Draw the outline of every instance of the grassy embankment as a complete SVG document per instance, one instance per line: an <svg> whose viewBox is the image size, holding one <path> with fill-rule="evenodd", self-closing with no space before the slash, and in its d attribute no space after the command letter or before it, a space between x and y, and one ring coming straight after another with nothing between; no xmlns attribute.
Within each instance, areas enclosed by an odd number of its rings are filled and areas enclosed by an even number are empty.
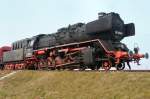
<svg viewBox="0 0 150 99"><path fill-rule="evenodd" d="M135 72L81 72L61 71L62 72L56 71L52 71L54 72L48 71L21 71L17 73L8 78L3 79L5 80L0 81L0 99L150 99L150 73L143 72L143 73L139 72L133 73Z"/></svg>

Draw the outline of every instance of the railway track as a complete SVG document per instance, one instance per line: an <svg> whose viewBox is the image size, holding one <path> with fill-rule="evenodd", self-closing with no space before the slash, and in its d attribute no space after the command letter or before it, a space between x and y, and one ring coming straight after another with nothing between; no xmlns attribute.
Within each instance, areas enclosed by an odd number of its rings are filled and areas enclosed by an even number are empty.
<svg viewBox="0 0 150 99"><path fill-rule="evenodd" d="M113 68L109 70L100 69L96 70L87 69L83 70L79 69L71 69L73 70L69 69L64 69L66 70L62 69L54 69L56 70L47 69L33 70L34 71L49 71L54 72L52 71L56 72L54 71L61 71L59 72L63 71L67 71L78 72L150 72L150 70L117 70L114 68ZM14 71L21 71L19 70L11 70ZM1 71L6 71L4 70L0 70ZM24 71L23 69L22 71ZM26 71L26 70L25 69L25 71Z"/></svg>
<svg viewBox="0 0 150 99"><path fill-rule="evenodd" d="M107 71L103 70L98 70L101 72L150 72L150 70L111 70Z"/></svg>
<svg viewBox="0 0 150 99"><path fill-rule="evenodd" d="M150 72L150 70L108 70L108 71L100 69L101 70L89 70L91 69L81 70L78 69L70 70L65 69L67 70L59 70L55 69L57 70L36 70L39 71L48 71L53 72L57 71L61 72L65 71L78 72Z"/></svg>

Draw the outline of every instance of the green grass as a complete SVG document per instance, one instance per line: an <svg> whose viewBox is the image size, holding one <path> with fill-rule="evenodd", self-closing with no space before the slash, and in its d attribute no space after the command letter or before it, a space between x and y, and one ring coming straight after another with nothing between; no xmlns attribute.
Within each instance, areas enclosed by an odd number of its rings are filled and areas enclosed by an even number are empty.
<svg viewBox="0 0 150 99"><path fill-rule="evenodd" d="M56 71L21 71L10 77L2 81L0 81L0 99L150 99L150 73L146 72L140 73L142 72L135 72L137 73L131 72L81 72L61 71L62 72Z"/></svg>

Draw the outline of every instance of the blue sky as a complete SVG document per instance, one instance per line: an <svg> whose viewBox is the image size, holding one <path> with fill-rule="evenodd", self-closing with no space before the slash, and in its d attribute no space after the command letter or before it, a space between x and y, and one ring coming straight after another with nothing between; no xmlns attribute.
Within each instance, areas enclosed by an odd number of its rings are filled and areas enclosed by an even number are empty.
<svg viewBox="0 0 150 99"><path fill-rule="evenodd" d="M129 48L133 49L134 45L134 43L138 43L141 52L150 52L150 45L149 47L150 39L149 27L150 21L150 11L149 13L150 5L149 7L150 1L148 0L52 0L0 0L0 35L1 33L0 40L0 46L9 45L14 41L25 38L33 36L41 33L45 33L47 34L56 32L59 28L66 26L68 26L68 24L73 24L78 22L82 22L86 23L93 20L97 19L97 13L100 12L116 12L120 14L125 23L131 22L135 22L136 32L136 36L132 37L128 37L122 41L127 44ZM138 66L138 68L146 69L150 69L150 65L149 67L150 61L148 60L142 60L142 66ZM135 68L137 68L136 65Z"/></svg>

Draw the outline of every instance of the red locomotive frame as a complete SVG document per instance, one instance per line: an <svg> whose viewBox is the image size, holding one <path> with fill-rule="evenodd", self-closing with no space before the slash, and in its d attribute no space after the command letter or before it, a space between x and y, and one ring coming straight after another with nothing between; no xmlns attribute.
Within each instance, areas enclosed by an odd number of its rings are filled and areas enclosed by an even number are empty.
<svg viewBox="0 0 150 99"><path fill-rule="evenodd" d="M106 58L102 60L99 60L99 55L96 55L94 59L95 60L98 62L100 62L102 63L97 65L101 65L103 69L108 70L112 67L116 67L119 70L123 70L125 66L125 64L126 62L129 66L129 62L134 61L138 63L139 65L139 60L144 57L146 58L148 57L147 53L146 55L137 53L131 54L128 53L124 51L119 50L115 51L109 50L107 49L105 44L108 44L99 39L94 39L96 40L92 40L81 42L67 44L51 47L41 49L37 50L34 50L33 55L34 56L25 59L21 61L13 62L9 62L4 64L4 69L14 69L18 70L23 69L28 69L32 68L37 69L64 69L69 67L69 69L79 68L80 69L85 69L85 66L84 68L82 67L81 66L83 62L77 59L82 57L77 56L80 55L82 50L86 49L91 47L91 44L97 43L99 46L103 48ZM59 53L63 53L65 54L63 58L59 58L61 57L58 55L56 57L56 52ZM38 58L40 57L46 57L44 58ZM96 69L100 69L98 68L93 68ZM10 50L9 48L8 52ZM48 56L45 55L48 54Z"/></svg>

